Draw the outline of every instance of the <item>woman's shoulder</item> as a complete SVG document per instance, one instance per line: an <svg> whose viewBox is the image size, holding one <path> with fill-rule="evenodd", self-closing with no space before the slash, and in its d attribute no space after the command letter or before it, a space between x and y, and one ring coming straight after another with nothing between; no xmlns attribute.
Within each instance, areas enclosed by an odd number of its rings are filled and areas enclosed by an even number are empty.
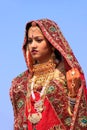
<svg viewBox="0 0 87 130"><path fill-rule="evenodd" d="M21 97L22 96L23 98L27 89L28 73L29 75L28 70L27 70L23 72L17 76L12 80L11 86L9 92L11 100L13 100L14 96L16 98L17 97Z"/></svg>
<svg viewBox="0 0 87 130"><path fill-rule="evenodd" d="M22 110L23 109L19 109L23 107L24 107L24 103L27 91L27 87L28 75L29 73L27 69L26 71L25 71L21 73L12 80L12 82L9 92L10 98L12 102L12 103L14 106L15 110L18 110L18 112Z"/></svg>
<svg viewBox="0 0 87 130"><path fill-rule="evenodd" d="M25 71L21 73L12 80L11 86L10 90L16 92L17 91L24 90L28 80L28 77L29 73L27 69L26 71Z"/></svg>
<svg viewBox="0 0 87 130"><path fill-rule="evenodd" d="M28 77L29 72L27 71L29 70L27 70L23 72L18 75L14 78L13 77L12 83L15 82L20 82Z"/></svg>

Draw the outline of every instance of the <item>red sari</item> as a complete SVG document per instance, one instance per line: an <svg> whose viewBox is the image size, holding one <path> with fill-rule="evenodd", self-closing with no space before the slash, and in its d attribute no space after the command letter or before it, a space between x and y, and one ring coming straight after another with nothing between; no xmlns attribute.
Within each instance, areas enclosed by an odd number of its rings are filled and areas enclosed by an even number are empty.
<svg viewBox="0 0 87 130"><path fill-rule="evenodd" d="M15 78L12 82L12 86L10 90L10 95L13 107L14 113L14 130L39 130L86 130L87 128L87 97L86 93L87 93L84 75L80 66L71 49L68 43L63 36L57 24L54 22L50 20L46 19L41 19L43 20L37 20L35 21L38 25L40 28L43 34L52 45L53 45L55 49L59 51L62 56L63 60L64 68L60 70L61 72L61 74L63 74L63 70L66 72L72 68L76 68L79 70L81 77L81 85L79 89L77 94L76 101L73 111L73 115L71 117L67 110L68 106L68 100L69 100L62 83L58 80L54 79L51 83L49 87L50 91L46 96L44 103L45 107L46 105L46 110L42 112L42 120L40 120L40 122L34 126L26 117L28 114L28 111L26 111L26 116L25 115L26 105L26 101L27 87L29 76L31 76L32 70L32 60L30 54L29 57L29 61L27 61L26 54L26 50L25 46L27 43L27 34L28 30L31 25L31 22L27 23L23 47L23 51L28 70L27 70ZM37 98L39 97L37 96L36 96ZM54 90L53 92L51 91Z"/></svg>

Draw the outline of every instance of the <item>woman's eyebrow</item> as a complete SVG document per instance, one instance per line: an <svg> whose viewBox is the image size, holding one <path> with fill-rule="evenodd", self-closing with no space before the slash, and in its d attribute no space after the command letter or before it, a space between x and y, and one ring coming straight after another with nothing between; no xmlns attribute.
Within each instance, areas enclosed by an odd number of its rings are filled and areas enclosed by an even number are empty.
<svg viewBox="0 0 87 130"><path fill-rule="evenodd" d="M29 39L36 38L34 39L41 38L45 38L42 36L35 36L33 37L28 37L28 39Z"/></svg>

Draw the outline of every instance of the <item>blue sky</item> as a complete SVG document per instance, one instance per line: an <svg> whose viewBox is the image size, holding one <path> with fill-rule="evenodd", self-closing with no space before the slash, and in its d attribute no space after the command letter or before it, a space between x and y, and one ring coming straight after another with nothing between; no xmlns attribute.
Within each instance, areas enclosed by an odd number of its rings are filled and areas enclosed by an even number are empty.
<svg viewBox="0 0 87 130"><path fill-rule="evenodd" d="M25 25L27 21L43 18L48 18L54 20L59 26L65 37L69 43L73 51L84 71L86 79L87 81L87 63L86 59L87 51L87 45L86 47L87 41L87 0L37 0L4 0L1 2L0 0L0 76L0 118L1 116L0 123L0 130L13 130L13 111L9 96L9 91L11 84L12 79L25 70L26 70L26 66L23 55L22 50L22 46L24 35Z"/></svg>

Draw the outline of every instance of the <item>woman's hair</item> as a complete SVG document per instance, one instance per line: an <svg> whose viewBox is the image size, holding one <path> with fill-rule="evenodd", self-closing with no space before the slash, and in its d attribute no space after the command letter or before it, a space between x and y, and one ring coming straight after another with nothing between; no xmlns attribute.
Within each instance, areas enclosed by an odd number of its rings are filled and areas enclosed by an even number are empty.
<svg viewBox="0 0 87 130"><path fill-rule="evenodd" d="M55 52L56 60L57 58L60 62L62 59L62 57L60 52L59 51L55 49L54 54Z"/></svg>
<svg viewBox="0 0 87 130"><path fill-rule="evenodd" d="M28 24L27 23L25 35L26 37L26 43L24 47L25 48L26 48L28 41L28 31L31 26L34 26L31 24L35 23L37 27L39 27L40 31L41 29L40 28L37 23L33 22L32 22ZM41 31L41 32L42 32L43 31Z"/></svg>

